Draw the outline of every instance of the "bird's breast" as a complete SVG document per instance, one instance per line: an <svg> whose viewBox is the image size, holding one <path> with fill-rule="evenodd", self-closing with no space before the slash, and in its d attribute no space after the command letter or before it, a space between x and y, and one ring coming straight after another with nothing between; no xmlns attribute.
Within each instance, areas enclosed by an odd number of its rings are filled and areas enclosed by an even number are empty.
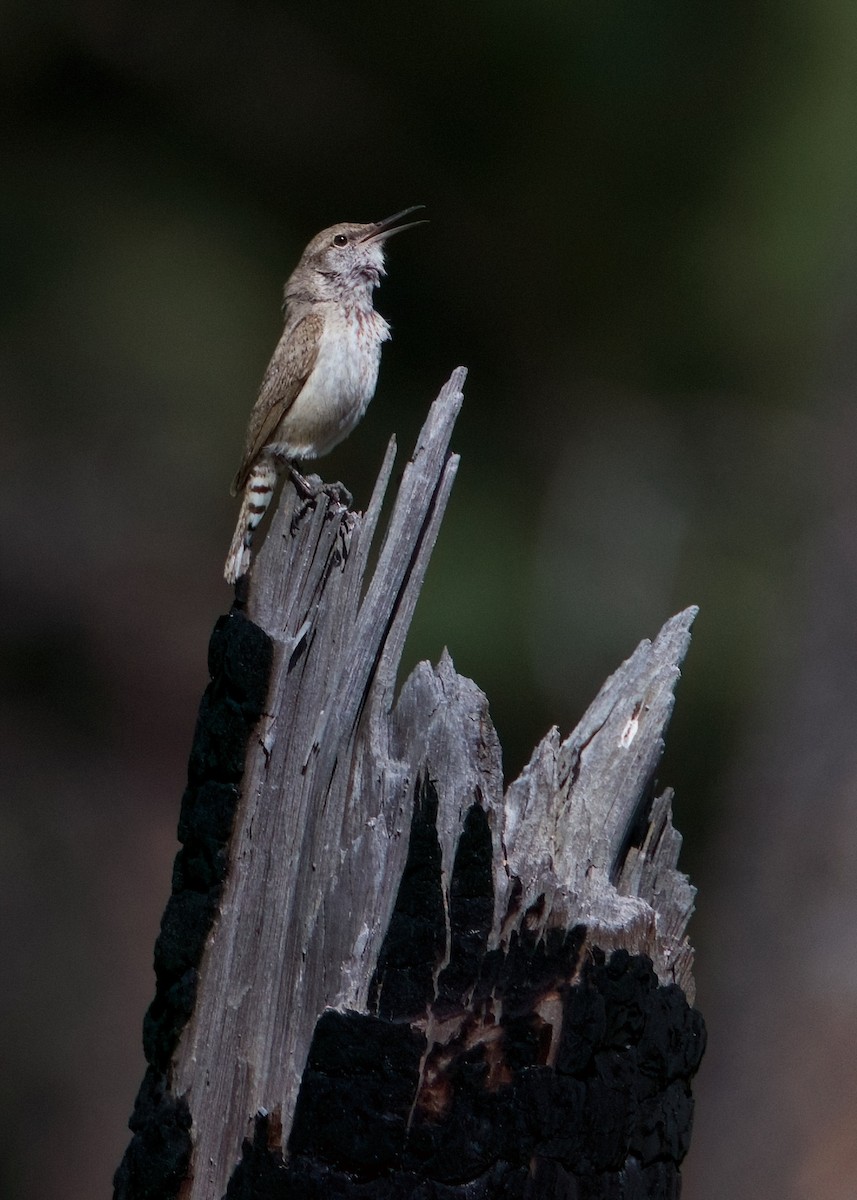
<svg viewBox="0 0 857 1200"><path fill-rule="evenodd" d="M290 453L296 457L313 457L325 454L350 433L363 416L376 387L382 344L390 334L387 324L375 311L338 310L326 318L314 367L302 389L281 425Z"/></svg>

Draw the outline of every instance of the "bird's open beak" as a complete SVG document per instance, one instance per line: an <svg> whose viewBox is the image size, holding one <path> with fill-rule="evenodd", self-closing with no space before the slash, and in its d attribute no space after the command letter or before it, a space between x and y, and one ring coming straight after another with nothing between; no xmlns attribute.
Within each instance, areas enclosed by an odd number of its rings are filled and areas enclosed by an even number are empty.
<svg viewBox="0 0 857 1200"><path fill-rule="evenodd" d="M425 220L413 221L403 225L396 225L395 223L408 215L425 207L424 205L416 205L405 209L375 224L373 228L361 237L360 241L382 241L395 234L424 223L429 223Z"/></svg>

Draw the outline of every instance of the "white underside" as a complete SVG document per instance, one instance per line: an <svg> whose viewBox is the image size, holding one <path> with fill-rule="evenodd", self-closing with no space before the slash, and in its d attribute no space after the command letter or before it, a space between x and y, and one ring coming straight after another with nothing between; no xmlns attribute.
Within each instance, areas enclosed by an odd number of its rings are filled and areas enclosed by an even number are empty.
<svg viewBox="0 0 857 1200"><path fill-rule="evenodd" d="M324 455L351 432L363 416L375 390L379 368L382 342L389 336L387 324L373 312L359 323L345 320L343 314L326 320L315 366L298 396L276 431L268 447L273 453L292 458L309 458Z"/></svg>

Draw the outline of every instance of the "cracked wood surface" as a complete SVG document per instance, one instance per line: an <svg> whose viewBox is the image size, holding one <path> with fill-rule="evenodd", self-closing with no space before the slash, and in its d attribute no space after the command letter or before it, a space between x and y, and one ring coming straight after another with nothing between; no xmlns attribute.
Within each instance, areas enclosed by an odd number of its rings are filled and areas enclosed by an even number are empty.
<svg viewBox="0 0 857 1200"><path fill-rule="evenodd" d="M403 476L372 576L366 581L370 542L377 527L396 449L391 443L367 512L358 515L325 493L306 511L288 485L253 569L246 614L273 642L273 667L265 712L248 747L222 899L202 959L195 1007L181 1036L170 1070L171 1092L187 1099L193 1118L193 1172L180 1193L185 1200L220 1200L259 1110L273 1113L285 1148L314 1031L325 1010L368 1012L370 989L405 867L416 786L427 779L436 794L442 889L447 889L465 823L475 804L485 813L493 854L489 950L501 950L517 937L584 927L586 946L650 955L661 983L676 982L693 998L692 953L685 932L695 893L676 865L681 839L671 825L669 792L652 799L653 779L695 608L674 616L653 642L645 641L606 683L574 731L565 739L551 729L522 773L504 792L500 748L482 691L456 672L446 652L435 667L421 662L394 699L395 678L407 630L458 466L448 444L461 403L465 371L458 369L436 399ZM435 984L449 966L449 929L433 972ZM427 1009L421 1026L434 1030L438 1017Z"/></svg>

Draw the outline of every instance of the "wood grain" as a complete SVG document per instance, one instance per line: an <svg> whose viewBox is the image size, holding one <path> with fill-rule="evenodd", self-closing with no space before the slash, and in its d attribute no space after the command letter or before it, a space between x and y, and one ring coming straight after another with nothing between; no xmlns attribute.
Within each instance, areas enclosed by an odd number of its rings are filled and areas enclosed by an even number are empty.
<svg viewBox="0 0 857 1200"><path fill-rule="evenodd" d="M185 1200L302 1195L408 1196L442 1184L448 1197L588 1195L676 1195L692 1110L689 1082L704 1047L704 1029L693 1011L692 952L685 933L695 892L676 866L681 840L671 823L669 792L653 795L654 778L696 609L685 609L621 664L568 737L549 730L519 778L504 788L501 753L484 694L443 655L437 665L419 663L395 698L395 680L407 631L459 463L449 446L466 376L459 368L436 399L400 482L373 571L367 570L396 451L391 442L366 514L352 512L329 490L306 506L288 484L254 568L249 597L224 621L197 732L174 887L156 954L158 993L147 1020L149 1069L131 1125L137 1132L117 1177L117 1198L181 1195ZM203 798L235 796L232 830L212 852ZM224 745L240 746L251 729L238 790L232 765L218 766ZM195 968L181 946L189 912L202 953ZM152 1148L167 1127L174 1132L167 1166L152 1166ZM217 869L193 883L200 843ZM532 1122L534 1104L549 1125L576 1130L559 1139ZM605 1063L625 1083L604 1088Z"/></svg>

